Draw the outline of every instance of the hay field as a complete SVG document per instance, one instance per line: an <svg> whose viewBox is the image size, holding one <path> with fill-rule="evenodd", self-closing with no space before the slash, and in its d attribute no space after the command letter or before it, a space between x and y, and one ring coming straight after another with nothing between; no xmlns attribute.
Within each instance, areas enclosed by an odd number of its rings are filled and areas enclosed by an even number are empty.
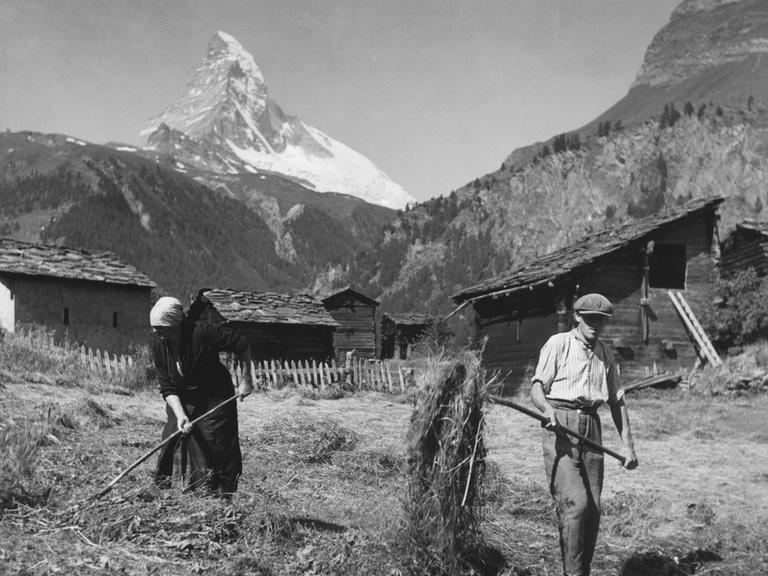
<svg viewBox="0 0 768 576"><path fill-rule="evenodd" d="M407 399L374 393L331 399L311 399L289 390L254 395L239 405L245 473L240 490L230 503L155 489L149 483L153 457L90 508L73 506L103 486L158 441L165 412L159 395L147 390L128 395L84 389L75 382L15 375L3 370L0 394L0 430L26 430L37 448L32 469L15 496L25 504L3 510L0 519L0 573L12 575L75 574L242 574L285 575L309 574L374 575L425 574L405 553L402 543L402 500L405 496L405 439L412 406ZM630 473L607 461L603 524L593 574L768 574L768 397L720 398L691 397L676 391L644 391L628 399L641 467ZM560 571L554 514L546 489L540 453L538 423L498 405L488 409L487 540L498 553L495 574L559 575ZM618 447L609 414L602 412L606 444ZM20 456L3 453L7 464Z"/></svg>

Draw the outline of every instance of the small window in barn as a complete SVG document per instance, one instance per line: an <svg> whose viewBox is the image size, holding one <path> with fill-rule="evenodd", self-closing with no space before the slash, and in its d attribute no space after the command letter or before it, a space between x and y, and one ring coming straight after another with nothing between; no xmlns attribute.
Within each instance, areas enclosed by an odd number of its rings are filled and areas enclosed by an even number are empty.
<svg viewBox="0 0 768 576"><path fill-rule="evenodd" d="M62 322L65 326L70 324L70 319L69 310L68 306L63 309L63 318Z"/></svg>
<svg viewBox="0 0 768 576"><path fill-rule="evenodd" d="M686 249L685 245L664 244L656 244L650 259L649 284L651 288L685 289L686 266L687 262L686 257Z"/></svg>
<svg viewBox="0 0 768 576"><path fill-rule="evenodd" d="M117 326L118 328L118 312L114 311L112 317L112 326L116 328Z"/></svg>

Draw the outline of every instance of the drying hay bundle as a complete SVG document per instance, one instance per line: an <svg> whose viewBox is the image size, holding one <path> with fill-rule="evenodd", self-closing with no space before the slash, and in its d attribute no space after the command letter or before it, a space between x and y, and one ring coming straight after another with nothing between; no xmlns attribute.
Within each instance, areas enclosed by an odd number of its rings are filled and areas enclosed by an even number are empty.
<svg viewBox="0 0 768 576"><path fill-rule="evenodd" d="M475 354L466 353L461 359L450 361L437 361L422 375L421 390L412 416L408 442L408 465L409 491L406 505L407 535L422 568L441 574L460 574L473 564L482 546L480 531L480 489L484 478L486 448L483 440L484 422L482 407L489 391Z"/></svg>

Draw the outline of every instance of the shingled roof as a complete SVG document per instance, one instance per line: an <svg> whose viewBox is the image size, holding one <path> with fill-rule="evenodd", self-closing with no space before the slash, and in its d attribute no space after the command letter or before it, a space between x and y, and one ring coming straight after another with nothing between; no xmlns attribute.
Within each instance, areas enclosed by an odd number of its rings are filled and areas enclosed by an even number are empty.
<svg viewBox="0 0 768 576"><path fill-rule="evenodd" d="M337 289L330 293L322 297L322 302L326 303L332 299L346 293L352 294L362 301L374 306L379 306L380 302L370 297L365 295L348 285Z"/></svg>
<svg viewBox="0 0 768 576"><path fill-rule="evenodd" d="M385 313L382 317L396 325L403 326L425 326L430 324L434 321L433 317L425 314L415 313L405 313L391 314Z"/></svg>
<svg viewBox="0 0 768 576"><path fill-rule="evenodd" d="M39 276L147 287L156 287L155 283L133 266L122 261L110 252L95 252L52 245L37 244L4 238L0 240L0 273L16 274L28 276Z"/></svg>
<svg viewBox="0 0 768 576"><path fill-rule="evenodd" d="M764 222L748 220L746 220L736 225L737 230L757 233L764 236L768 234L768 222Z"/></svg>
<svg viewBox="0 0 768 576"><path fill-rule="evenodd" d="M454 302L459 303L501 294L509 295L524 289L528 289L560 280L577 270L586 266L594 264L617 251L640 241L647 236L679 221L709 211L714 211L725 199L717 196L688 201L683 205L586 236L577 242L569 246L528 262L503 274L464 289L453 296Z"/></svg>
<svg viewBox="0 0 768 576"><path fill-rule="evenodd" d="M211 289L201 291L199 296L208 301L225 320L233 322L244 322L278 324L290 324L335 327L339 325L325 309L320 301L308 294L289 294L260 292L240 291L229 289Z"/></svg>

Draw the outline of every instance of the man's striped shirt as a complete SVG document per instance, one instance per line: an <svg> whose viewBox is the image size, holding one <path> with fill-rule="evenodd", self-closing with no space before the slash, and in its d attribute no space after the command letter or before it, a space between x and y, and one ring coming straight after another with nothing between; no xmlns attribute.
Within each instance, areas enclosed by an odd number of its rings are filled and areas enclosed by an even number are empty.
<svg viewBox="0 0 768 576"><path fill-rule="evenodd" d="M537 367L532 380L540 382L546 398L575 401L588 405L604 403L614 404L623 396L623 391L619 387L619 377L617 365L612 351L602 342L598 340L593 348L589 347L581 334L575 328L568 332L555 334L544 345L541 350Z"/></svg>

